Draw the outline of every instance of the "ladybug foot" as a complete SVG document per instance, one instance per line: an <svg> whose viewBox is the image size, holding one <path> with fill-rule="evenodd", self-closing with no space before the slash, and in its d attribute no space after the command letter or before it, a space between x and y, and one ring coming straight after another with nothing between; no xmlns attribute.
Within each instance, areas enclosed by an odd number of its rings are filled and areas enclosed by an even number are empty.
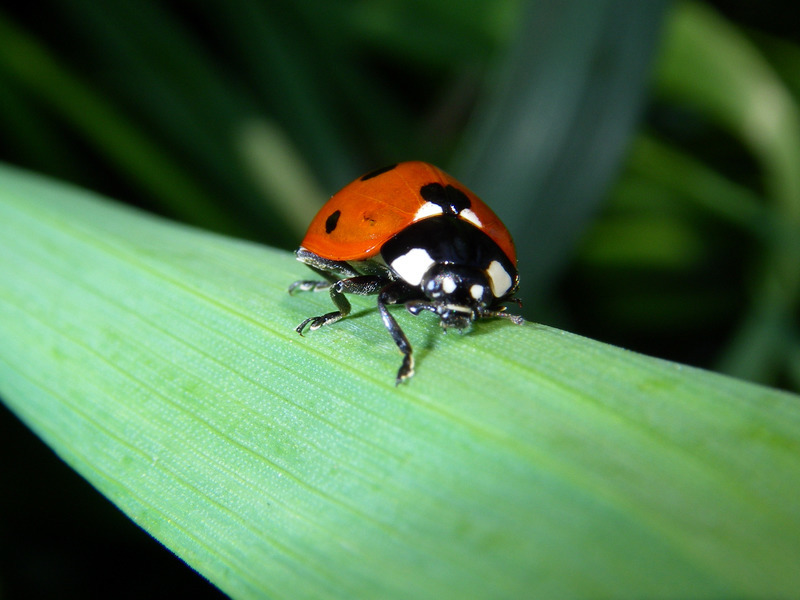
<svg viewBox="0 0 800 600"><path fill-rule="evenodd" d="M405 381L414 375L414 361L413 356L409 353L404 356L403 362L397 374L396 381L396 385L398 385Z"/></svg>
<svg viewBox="0 0 800 600"><path fill-rule="evenodd" d="M525 319L521 316L510 313L505 312L505 306L500 310L489 314L486 316L504 318L508 320L517 325L522 325L525 323Z"/></svg>
<svg viewBox="0 0 800 600"><path fill-rule="evenodd" d="M343 317L342 312L336 311L324 315L307 318L294 329L302 336L305 328L310 324L309 329L313 331L325 325L329 325L338 321Z"/></svg>

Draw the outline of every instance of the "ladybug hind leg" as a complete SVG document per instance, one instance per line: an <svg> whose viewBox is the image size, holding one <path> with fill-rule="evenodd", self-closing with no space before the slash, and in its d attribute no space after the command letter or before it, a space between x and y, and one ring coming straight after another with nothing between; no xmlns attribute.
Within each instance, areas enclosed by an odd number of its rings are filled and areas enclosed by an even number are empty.
<svg viewBox="0 0 800 600"><path fill-rule="evenodd" d="M298 280L293 282L288 289L288 293L292 294L296 291L305 292L309 291L316 292L328 290L332 284L341 279L359 276L359 273L352 268L347 262L328 259L323 258L301 247L296 253L297 259L324 278L323 280Z"/></svg>
<svg viewBox="0 0 800 600"><path fill-rule="evenodd" d="M324 280L299 280L292 283L287 291L291 294L296 291L321 291L329 288L331 284L341 279L346 278L356 277L360 275L349 263L342 261L336 261L321 257L301 247L296 253L297 259L305 264L314 271L324 278Z"/></svg>

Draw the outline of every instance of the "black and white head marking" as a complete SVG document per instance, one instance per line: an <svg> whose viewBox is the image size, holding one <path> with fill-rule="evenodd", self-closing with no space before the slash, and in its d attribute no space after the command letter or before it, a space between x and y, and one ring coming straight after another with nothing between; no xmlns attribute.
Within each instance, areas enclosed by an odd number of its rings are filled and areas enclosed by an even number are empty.
<svg viewBox="0 0 800 600"><path fill-rule="evenodd" d="M469 222L452 216L441 215L425 219L412 224L385 243L381 251L382 258L398 277L413 287L419 287L429 300L462 304L467 309L482 307L509 296L515 292L518 276L515 266L491 238Z"/></svg>

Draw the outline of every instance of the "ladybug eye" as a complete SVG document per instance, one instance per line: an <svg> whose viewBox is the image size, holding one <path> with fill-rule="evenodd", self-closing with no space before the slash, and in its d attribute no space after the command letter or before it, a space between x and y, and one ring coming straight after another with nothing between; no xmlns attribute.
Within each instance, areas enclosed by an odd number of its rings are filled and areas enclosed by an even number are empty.
<svg viewBox="0 0 800 600"><path fill-rule="evenodd" d="M427 272L423 280L423 284L424 290L427 296L432 299L439 299L445 297L449 297L452 299L456 295L462 296L465 289L464 273L458 272L454 270L452 265L438 264Z"/></svg>
<svg viewBox="0 0 800 600"><path fill-rule="evenodd" d="M425 290L428 296L433 299L441 297L443 294L439 280L435 278L430 278L425 285Z"/></svg>

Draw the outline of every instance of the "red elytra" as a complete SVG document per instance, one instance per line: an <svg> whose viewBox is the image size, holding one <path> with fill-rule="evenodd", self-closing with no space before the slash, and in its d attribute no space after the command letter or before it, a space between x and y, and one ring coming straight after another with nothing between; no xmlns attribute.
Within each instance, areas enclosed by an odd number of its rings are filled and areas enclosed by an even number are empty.
<svg viewBox="0 0 800 600"><path fill-rule="evenodd" d="M451 186L466 195L470 202L470 209L480 223L479 228L496 243L512 263L516 265L516 252L511 235L495 213L472 192L457 180L435 166L419 161L411 161L370 172L349 184L333 195L312 221L300 246L321 257L336 261L357 261L369 259L377 255L385 242L411 224L424 218L418 211L428 202L419 191L428 184L438 184L443 187Z"/></svg>

